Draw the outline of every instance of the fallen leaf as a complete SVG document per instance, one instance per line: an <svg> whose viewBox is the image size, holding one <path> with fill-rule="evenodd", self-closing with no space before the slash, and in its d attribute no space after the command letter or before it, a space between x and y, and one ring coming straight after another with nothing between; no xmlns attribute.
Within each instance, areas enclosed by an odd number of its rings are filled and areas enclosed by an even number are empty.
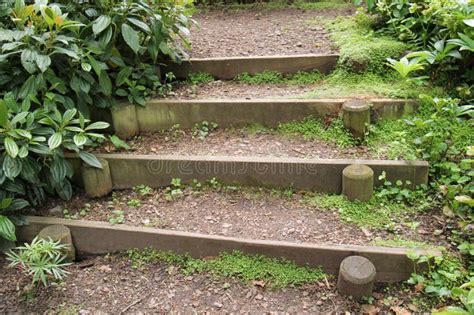
<svg viewBox="0 0 474 315"><path fill-rule="evenodd" d="M252 284L255 286L258 286L264 288L265 286L265 282L262 280L254 280L253 282L252 280Z"/></svg>
<svg viewBox="0 0 474 315"><path fill-rule="evenodd" d="M411 313L410 311L402 307L396 306L392 307L391 306L391 310L395 312L396 315L410 315Z"/></svg>

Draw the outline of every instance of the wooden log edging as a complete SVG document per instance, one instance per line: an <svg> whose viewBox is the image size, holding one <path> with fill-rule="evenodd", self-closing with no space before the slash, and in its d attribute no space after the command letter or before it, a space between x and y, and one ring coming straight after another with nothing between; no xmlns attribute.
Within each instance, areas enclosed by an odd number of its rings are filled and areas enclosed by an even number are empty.
<svg viewBox="0 0 474 315"><path fill-rule="evenodd" d="M308 54L306 55L283 56L285 55L272 56L225 57L205 58L192 58L188 61L184 61L180 64L171 63L163 67L163 72L173 72L178 79L185 79L191 73L195 73L200 72L207 73L218 79L229 80L242 73L254 74L266 71L275 71L284 74L293 74L302 71L308 71L317 70L325 75L335 69L339 56L334 54Z"/></svg>
<svg viewBox="0 0 474 315"><path fill-rule="evenodd" d="M217 99L199 100L173 100L153 99L148 102L146 106L142 107L137 106L136 111L140 132L151 132L165 130L177 125L185 129L193 128L195 124L204 121L217 123L221 128L232 127L241 127L254 123L273 128L282 123L302 120L308 117L323 118L329 115L336 116L342 109L343 103L348 99L269 99L247 100L221 100ZM380 119L394 119L399 118L406 114L414 112L418 109L418 102L410 99L403 100L391 99L370 99L366 101L371 105L371 114L374 121Z"/></svg>
<svg viewBox="0 0 474 315"><path fill-rule="evenodd" d="M283 258L292 261L301 266L321 267L327 274L337 274L340 263L346 257L356 255L366 257L375 265L377 272L376 282L394 282L408 279L413 271L413 262L407 258L407 253L413 251L423 255L442 255L438 250L429 250L347 245L320 245L305 243L297 243L282 241L258 240L219 236L159 229L121 225L114 225L104 222L77 220L72 220L44 217L27 217L29 224L17 228L18 239L23 242L30 241L45 227L51 225L63 225L69 227L79 257L112 253L134 248L142 249L148 247L152 247L158 250L171 251L181 254L188 254L196 258L215 256L222 252L227 252L238 250L248 254L257 254L277 258Z"/></svg>
<svg viewBox="0 0 474 315"><path fill-rule="evenodd" d="M412 182L412 188L428 182L428 162L422 161L359 160L345 159L336 159L271 158L228 156L179 156L157 155L107 154L97 154L98 159L104 159L108 162L114 189L128 189L138 185L145 185L155 188L169 185L173 178L179 178L185 182L190 182L194 179L204 181L216 177L222 184L229 185L276 187L285 188L289 187L325 193L338 194L342 193L342 173L344 168L356 162L370 167L374 172L375 186L382 184L378 177L384 170L387 175L387 179L393 182L398 180ZM68 155L76 171L76 185L81 183L79 168L81 164L79 159L74 155Z"/></svg>

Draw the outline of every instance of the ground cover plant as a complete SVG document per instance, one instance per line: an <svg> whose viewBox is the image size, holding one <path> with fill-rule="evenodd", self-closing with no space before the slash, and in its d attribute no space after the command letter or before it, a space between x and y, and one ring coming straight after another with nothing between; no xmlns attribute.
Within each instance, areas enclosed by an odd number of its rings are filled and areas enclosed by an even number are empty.
<svg viewBox="0 0 474 315"><path fill-rule="evenodd" d="M130 259L133 268L145 268L154 263L163 262L178 267L180 271L186 274L201 273L206 272L217 278L235 278L248 283L252 282L258 282L262 287L267 286L273 288L279 288L291 286L299 286L319 280L325 279L327 277L319 268L299 267L291 262L279 259L273 259L262 256L258 256L246 255L238 251L227 253L221 253L219 256L212 259L197 259L193 258L188 255L180 255L169 252L158 251L150 248L143 250L131 249L126 253Z"/></svg>

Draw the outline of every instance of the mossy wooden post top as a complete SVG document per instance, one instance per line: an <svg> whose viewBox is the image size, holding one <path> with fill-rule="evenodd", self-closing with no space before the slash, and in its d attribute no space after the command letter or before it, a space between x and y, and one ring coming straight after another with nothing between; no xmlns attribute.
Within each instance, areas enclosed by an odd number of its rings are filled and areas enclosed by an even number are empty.
<svg viewBox="0 0 474 315"><path fill-rule="evenodd" d="M368 166L363 164L354 164L347 166L343 171L343 175L352 179L358 180L362 180L366 179L373 178L374 174L373 170Z"/></svg>
<svg viewBox="0 0 474 315"><path fill-rule="evenodd" d="M356 299L360 299L363 297L371 296L376 276L376 269L373 263L365 257L355 255L344 258L340 265L337 284L337 288L340 294L348 296L351 296Z"/></svg>
<svg viewBox="0 0 474 315"><path fill-rule="evenodd" d="M340 273L344 273L345 279L355 284L366 284L371 282L375 280L376 271L375 267L370 260L364 257L360 256L351 256L346 258L341 262L340 269Z"/></svg>
<svg viewBox="0 0 474 315"><path fill-rule="evenodd" d="M359 99L352 99L345 101L343 104L343 109L355 112L369 110L370 108L370 104L367 100Z"/></svg>

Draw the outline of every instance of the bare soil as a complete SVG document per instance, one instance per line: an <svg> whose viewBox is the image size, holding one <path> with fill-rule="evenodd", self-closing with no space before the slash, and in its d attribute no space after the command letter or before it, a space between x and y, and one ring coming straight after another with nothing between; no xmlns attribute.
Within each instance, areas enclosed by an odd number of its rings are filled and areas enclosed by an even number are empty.
<svg viewBox="0 0 474 315"><path fill-rule="evenodd" d="M256 85L241 83L233 81L224 81L218 80L212 82L194 85L183 83L179 84L174 87L172 92L167 94L165 98L190 99L262 99L291 98L304 98L304 95L314 90L317 85L298 85L276 84L262 84Z"/></svg>
<svg viewBox="0 0 474 315"><path fill-rule="evenodd" d="M111 197L94 200L78 195L68 202L54 200L35 215L42 215L64 217L62 210L67 209L69 214L81 219L107 222L113 216L112 211L123 210L126 225L142 226L233 237L315 243L367 245L378 239L392 238L395 234L382 230L373 230L346 223L340 220L337 210L323 210L306 202L304 192L289 194L279 191L254 188L223 187L196 189L188 187L172 197L169 189L154 190L147 195L143 195L135 191L116 191ZM415 232L401 222L395 226L397 234L409 239L436 244L447 243L443 236L436 236L434 230L442 228L442 220L438 220L434 214L419 214L406 219L418 221L420 225Z"/></svg>
<svg viewBox="0 0 474 315"><path fill-rule="evenodd" d="M193 16L200 26L191 27L191 39L192 48L190 52L190 57L199 58L264 55L328 54L336 52L325 28L319 21L352 14L354 9L343 9L305 10L292 8L269 10L255 9L234 11L226 10L214 10L200 12Z"/></svg>
<svg viewBox="0 0 474 315"><path fill-rule="evenodd" d="M186 276L174 268L159 264L153 264L143 270L132 269L129 259L118 254L102 257L90 258L67 268L70 273L64 283L37 290L36 298L28 301L20 301L19 294L30 281L16 269L7 269L5 261L0 257L0 313L67 314L143 314L179 312L187 313L266 313L270 312L308 314L322 313L364 312L409 312L423 311L423 309L411 302L412 292L400 292L394 296L379 286L374 293L374 305L361 305L339 295L335 288L335 282L331 280L318 282L298 288L288 288L271 290L250 284L244 284L232 279L216 280L206 274Z"/></svg>
<svg viewBox="0 0 474 315"><path fill-rule="evenodd" d="M248 132L244 129L220 129L210 132L207 137L201 138L194 136L192 131L185 131L181 130L150 133L145 133L127 142L132 149L121 153L142 154L185 155L242 156L265 157L286 157L332 159L366 159L375 158L366 146L360 146L343 148L335 144L318 140L308 140L301 136L284 136L275 132L253 133ZM96 151L106 153L116 152L115 148L111 143L107 143ZM383 158L377 155L377 159Z"/></svg>

